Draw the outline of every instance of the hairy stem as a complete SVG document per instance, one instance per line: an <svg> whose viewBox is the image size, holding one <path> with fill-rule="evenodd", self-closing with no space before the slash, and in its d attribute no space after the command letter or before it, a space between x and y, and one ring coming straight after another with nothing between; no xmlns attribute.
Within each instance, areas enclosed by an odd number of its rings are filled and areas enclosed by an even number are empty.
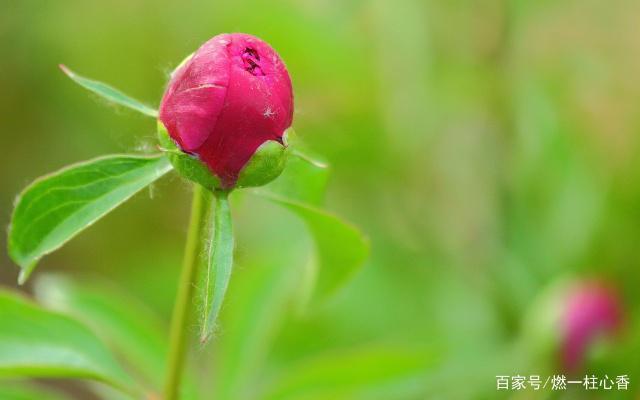
<svg viewBox="0 0 640 400"><path fill-rule="evenodd" d="M200 250L204 241L205 218L212 205L210 192L198 184L194 184L192 205L182 269L176 300L172 317L170 332L170 344L164 394L164 400L177 400L186 357L187 350L189 343L188 338L189 318L193 301L194 289Z"/></svg>

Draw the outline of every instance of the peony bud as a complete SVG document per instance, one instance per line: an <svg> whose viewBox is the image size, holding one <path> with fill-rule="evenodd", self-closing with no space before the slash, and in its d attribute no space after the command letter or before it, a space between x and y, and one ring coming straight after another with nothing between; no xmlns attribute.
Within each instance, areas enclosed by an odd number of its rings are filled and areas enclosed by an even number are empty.
<svg viewBox="0 0 640 400"><path fill-rule="evenodd" d="M285 66L277 53L265 42L251 35L236 33L215 36L204 44L175 70L162 99L159 112L159 133L162 146L170 150L170 158L175 167L187 177L212 189L230 189L237 186L260 186L277 177L284 167L284 161L287 154L285 132L291 125L293 110L293 99L291 82Z"/></svg>
<svg viewBox="0 0 640 400"><path fill-rule="evenodd" d="M580 280L565 278L554 282L541 293L526 314L523 326L523 342L529 359L537 366L544 365L554 372L561 368L564 373L575 374L581 372L586 362L598 362L601 358L592 352L598 344L607 344L622 326L623 320L623 303L617 291L600 280ZM604 345L601 349L607 349ZM603 339L607 341L598 342Z"/></svg>
<svg viewBox="0 0 640 400"><path fill-rule="evenodd" d="M567 298L561 322L563 331L561 350L562 364L567 371L575 372L580 369L590 344L600 337L610 337L618 331L622 323L622 306L621 301L616 291L600 282L587 282L575 287L570 293Z"/></svg>

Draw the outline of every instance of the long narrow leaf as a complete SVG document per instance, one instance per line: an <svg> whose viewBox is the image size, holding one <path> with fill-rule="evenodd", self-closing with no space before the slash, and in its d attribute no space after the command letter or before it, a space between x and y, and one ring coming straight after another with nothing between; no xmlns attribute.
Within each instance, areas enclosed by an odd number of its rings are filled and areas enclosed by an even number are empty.
<svg viewBox="0 0 640 400"><path fill-rule="evenodd" d="M369 245L367 240L357 228L328 212L301 202L295 201L272 193L260 192L261 196L281 205L298 215L305 223L313 236L316 247L317 261L314 286L310 297L312 301L321 301L330 296L350 279L362 265L369 253Z"/></svg>
<svg viewBox="0 0 640 400"><path fill-rule="evenodd" d="M20 280L21 284L26 280L41 257L57 249L77 234L123 202L170 170L171 166L166 158L159 156L148 157L144 156L116 155L96 159L73 165L39 179L26 188L18 197L9 230L8 246L10 256L22 269Z"/></svg>
<svg viewBox="0 0 640 400"><path fill-rule="evenodd" d="M306 224L313 236L316 245L317 255L315 262L310 265L308 281L312 283L306 295L313 301L325 299L347 282L359 269L368 255L369 248L367 239L353 226L327 211L321 210L328 176L328 168L326 164L302 153L300 150L294 149L286 167L281 176L268 185L253 190L254 193L286 208L298 215Z"/></svg>
<svg viewBox="0 0 640 400"><path fill-rule="evenodd" d="M227 193L218 193L215 200L216 204L213 217L213 228L207 267L201 277L201 290L202 316L200 340L203 344L209 339L215 327L216 320L222 305L231 275L233 263L233 250L234 244L231 217Z"/></svg>
<svg viewBox="0 0 640 400"><path fill-rule="evenodd" d="M153 108L148 106L143 103L104 83L81 76L72 71L66 66L61 64L59 67L67 76L80 85L92 92L100 96L113 103L121 105L134 110L151 117L158 118L158 112Z"/></svg>

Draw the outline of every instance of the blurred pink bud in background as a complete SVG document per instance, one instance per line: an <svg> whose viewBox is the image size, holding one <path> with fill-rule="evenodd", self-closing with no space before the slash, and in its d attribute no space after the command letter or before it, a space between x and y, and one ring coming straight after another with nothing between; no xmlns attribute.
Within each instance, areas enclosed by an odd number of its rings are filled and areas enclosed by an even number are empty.
<svg viewBox="0 0 640 400"><path fill-rule="evenodd" d="M606 338L614 336L620 329L623 321L623 311L622 302L617 291L612 287L600 281L591 281L576 285L569 294L562 317L562 327L563 331L561 351L562 364L567 372L577 372L581 368L590 345L600 338Z"/></svg>

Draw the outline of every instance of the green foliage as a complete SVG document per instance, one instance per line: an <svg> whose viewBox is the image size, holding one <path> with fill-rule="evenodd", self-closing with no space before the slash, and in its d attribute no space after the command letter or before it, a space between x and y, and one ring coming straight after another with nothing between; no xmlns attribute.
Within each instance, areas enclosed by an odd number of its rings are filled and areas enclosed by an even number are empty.
<svg viewBox="0 0 640 400"><path fill-rule="evenodd" d="M274 181L265 187L254 189L253 193L259 194L264 193L277 195L288 199L294 201L320 207L324 201L329 172L327 164L304 154L296 148L292 149L292 154L288 159L286 168L280 176ZM297 145L291 144L292 147Z"/></svg>
<svg viewBox="0 0 640 400"><path fill-rule="evenodd" d="M153 388L160 388L168 344L166 324L146 306L130 294L124 292L119 288L96 280L80 279L72 280L65 277L45 274L37 278L35 292L37 300L46 307L66 314L82 322L87 326L122 359L141 381Z"/></svg>
<svg viewBox="0 0 640 400"><path fill-rule="evenodd" d="M14 294L0 291L0 375L16 377L68 377L90 379L102 382L131 394L138 393L130 378L123 370L105 347L90 330L79 323L65 316L45 310Z"/></svg>
<svg viewBox="0 0 640 400"><path fill-rule="evenodd" d="M314 238L317 252L317 265L314 272L313 299L324 300L347 282L358 270L362 265L368 254L369 245L365 237L356 228L334 215L317 208L279 196L263 194L267 198L284 206L304 220Z"/></svg>
<svg viewBox="0 0 640 400"><path fill-rule="evenodd" d="M20 281L26 280L41 257L55 250L117 206L170 170L171 166L164 157L150 156L115 155L96 159L73 165L39 179L27 187L18 198L12 218L8 239L9 253L13 259L22 269Z"/></svg>
<svg viewBox="0 0 640 400"><path fill-rule="evenodd" d="M70 78L80 85L110 102L129 108L151 117L157 118L158 114L156 110L148 106L112 87L104 83L83 77L72 71L64 65L60 65L61 70Z"/></svg>
<svg viewBox="0 0 640 400"><path fill-rule="evenodd" d="M216 379L216 384L211 388L214 398L221 400L231 400L259 398L259 383L264 377L263 373L270 347L283 324L286 315L290 312L296 286L300 277L291 270L291 255L280 254L276 257L267 258L254 256L245 268L237 270L227 300L227 306L222 314L223 334L214 343ZM246 382L255 382L255 385L246 385Z"/></svg>
<svg viewBox="0 0 640 400"><path fill-rule="evenodd" d="M38 388L37 386L24 383L19 383L3 382L0 388L0 398L4 400L59 400L68 399L68 398L50 389Z"/></svg>
<svg viewBox="0 0 640 400"><path fill-rule="evenodd" d="M91 329L112 351L148 393L159 393L162 382L167 354L168 343L166 322L135 296L126 292L116 285L107 283L99 279L86 276L74 279L58 275L45 274L37 277L35 281L35 295L40 304L76 319ZM188 377L183 395L185 399L193 399L197 398L192 380Z"/></svg>
<svg viewBox="0 0 640 400"><path fill-rule="evenodd" d="M256 194L285 207L304 221L313 237L316 245L317 261L312 265L310 289L312 293L308 294L313 302L325 300L348 281L361 267L369 252L368 241L359 230L336 216L319 208L326 179L326 169L321 163L313 161L308 157L296 151L291 158L293 162L273 184L254 190Z"/></svg>
<svg viewBox="0 0 640 400"><path fill-rule="evenodd" d="M385 347L380 346L329 353L296 365L269 388L264 399L375 399L414 397L416 386L435 364L436 359L433 353L428 351L389 346Z"/></svg>

